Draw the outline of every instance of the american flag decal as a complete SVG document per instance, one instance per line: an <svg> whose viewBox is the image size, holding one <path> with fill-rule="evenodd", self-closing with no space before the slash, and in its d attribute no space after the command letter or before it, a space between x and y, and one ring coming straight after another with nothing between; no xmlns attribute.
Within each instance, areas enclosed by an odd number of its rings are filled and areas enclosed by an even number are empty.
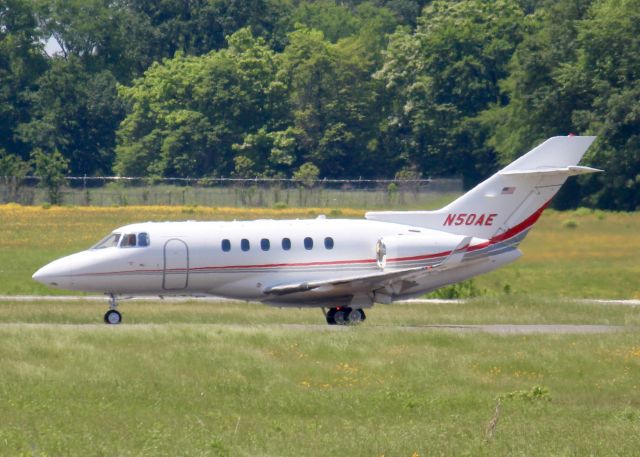
<svg viewBox="0 0 640 457"><path fill-rule="evenodd" d="M506 195L510 195L514 193L516 189L516 187L503 187L501 194Z"/></svg>

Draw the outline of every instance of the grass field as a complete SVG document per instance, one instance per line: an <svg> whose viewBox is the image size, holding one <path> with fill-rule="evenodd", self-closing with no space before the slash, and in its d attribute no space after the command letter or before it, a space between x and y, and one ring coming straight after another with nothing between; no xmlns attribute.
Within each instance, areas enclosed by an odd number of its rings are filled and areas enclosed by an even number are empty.
<svg viewBox="0 0 640 457"><path fill-rule="evenodd" d="M367 323L359 328L328 328L317 310L282 310L241 303L168 302L124 302L126 324L115 328L97 324L106 305L94 302L0 302L0 455L77 456L257 456L463 456L635 456L640 446L640 361L639 308L513 298L506 300L477 299L463 304L404 304L374 308ZM597 334L496 335L481 333L457 333L421 327L430 323L480 323L484 322L555 323L563 322L626 325L627 331ZM495 428L487 430L499 399L500 407ZM279 321L306 325L279 325Z"/></svg>
<svg viewBox="0 0 640 457"><path fill-rule="evenodd" d="M512 265L475 280L474 287L482 296L460 303L416 303L374 306L361 327L329 328L318 310L282 310L249 303L196 301L122 301L125 324L114 328L100 323L107 303L83 298L67 301L1 299L0 309L0 456L606 456L638 456L640 441L640 306L589 304L575 298L639 298L639 214L576 212L547 212L523 244L524 257ZM0 294L67 294L45 288L29 278L36 268L55 258L87 247L117 226L140 220L283 218L312 217L325 211L329 217L362 217L362 210L252 210L166 207L84 208L44 208L0 205ZM591 334L496 334L429 327L440 324L454 327L465 324L577 324L617 326L616 331Z"/></svg>
<svg viewBox="0 0 640 457"><path fill-rule="evenodd" d="M547 211L520 247L525 255L515 263L490 274L477 278L474 283L476 290L482 295L525 294L547 297L606 298L640 299L640 238L637 233L640 226L640 213L610 213L580 210L572 212ZM29 278L38 267L56 258L88 247L115 228L128 223L151 220L220 220L271 218L295 218L314 217L323 213L330 217L362 217L364 210L307 208L303 209L252 209L188 207L53 207L49 209L0 204L0 294L68 294L63 291L48 289Z"/></svg>

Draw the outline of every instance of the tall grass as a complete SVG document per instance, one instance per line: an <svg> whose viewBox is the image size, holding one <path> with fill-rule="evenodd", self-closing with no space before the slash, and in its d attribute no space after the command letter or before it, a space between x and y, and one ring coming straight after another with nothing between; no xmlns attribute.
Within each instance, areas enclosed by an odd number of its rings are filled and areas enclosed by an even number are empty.
<svg viewBox="0 0 640 457"><path fill-rule="evenodd" d="M640 446L640 340L637 334L502 336L415 331L368 327L318 330L252 326L164 325L156 326L104 326L0 327L0 455L167 456L261 455L274 456L317 456L562 455L635 456ZM485 432L500 397L502 401L499 419L490 439ZM539 388L544 395L525 394Z"/></svg>

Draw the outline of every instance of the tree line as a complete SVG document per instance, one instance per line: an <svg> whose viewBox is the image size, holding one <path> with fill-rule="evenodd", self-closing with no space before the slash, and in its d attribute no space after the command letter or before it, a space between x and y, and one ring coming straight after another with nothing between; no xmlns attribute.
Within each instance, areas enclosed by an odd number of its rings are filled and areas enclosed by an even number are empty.
<svg viewBox="0 0 640 457"><path fill-rule="evenodd" d="M558 207L586 206L633 211L640 205L640 0L368 0L244 0L2 0L0 7L0 175L80 176L121 175L152 177L282 177L371 178L461 176L468 188L549 136L573 133L599 136L584 162L607 172L573 180L556 201Z"/></svg>

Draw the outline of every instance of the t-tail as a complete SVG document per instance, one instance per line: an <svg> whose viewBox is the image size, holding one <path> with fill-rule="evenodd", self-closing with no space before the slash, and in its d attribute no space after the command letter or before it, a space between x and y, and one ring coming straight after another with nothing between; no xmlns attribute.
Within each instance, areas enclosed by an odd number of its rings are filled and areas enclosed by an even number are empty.
<svg viewBox="0 0 640 457"><path fill-rule="evenodd" d="M591 136L567 136L565 137L552 137L498 172L440 210L432 211L406 211L370 212L365 215L367 219L399 223L433 229L466 236L471 236L496 242L510 240L509 244L517 245L525 236L569 176L602 171L593 168L577 165L595 138Z"/></svg>

